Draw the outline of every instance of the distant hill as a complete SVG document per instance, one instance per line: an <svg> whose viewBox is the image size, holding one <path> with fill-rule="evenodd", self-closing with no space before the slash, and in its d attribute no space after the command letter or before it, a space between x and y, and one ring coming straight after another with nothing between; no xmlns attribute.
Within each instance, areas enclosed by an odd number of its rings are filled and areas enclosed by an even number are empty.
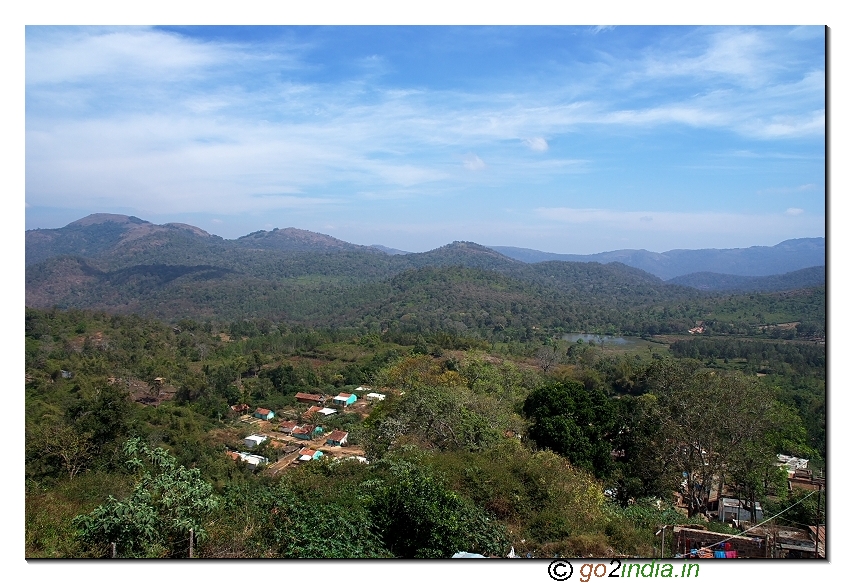
<svg viewBox="0 0 850 583"><path fill-rule="evenodd" d="M396 249L376 244L369 246L381 251L389 255L405 255L411 252Z"/></svg>
<svg viewBox="0 0 850 583"><path fill-rule="evenodd" d="M605 263L618 262L646 271L666 280L691 273L708 272L733 275L752 276L776 275L810 267L825 266L825 238L802 238L784 241L772 247L760 246L745 248L721 249L673 250L662 253L628 249L587 255L557 254L521 248L495 246L489 247L504 255L528 263L536 263L546 261L595 262Z"/></svg>
<svg viewBox="0 0 850 583"><path fill-rule="evenodd" d="M242 246L257 249L269 249L288 252L323 251L329 252L346 251L363 251L378 252L370 247L348 243L330 236L305 230L293 228L287 228L270 231L258 231L236 239L236 243Z"/></svg>
<svg viewBox="0 0 850 583"><path fill-rule="evenodd" d="M178 223L157 225L133 216L110 214L94 214L57 229L38 229L25 231L25 265L33 265L54 257L71 255L92 259L115 257L123 258L132 263L132 257L144 254L155 248L160 248L164 252L176 246L182 248L184 256L207 252L211 245L224 240L196 227Z"/></svg>
<svg viewBox="0 0 850 583"><path fill-rule="evenodd" d="M708 291L745 291L768 292L781 291L825 285L826 277L824 265L795 271L779 275L763 276L742 276L704 272L693 273L668 280L668 283L680 285Z"/></svg>
<svg viewBox="0 0 850 583"><path fill-rule="evenodd" d="M256 232L231 241L186 224L155 225L134 216L97 214L56 229L26 231L26 306L42 308L76 308L140 314L166 320L190 318L230 321L257 318L318 327L398 327L411 332L445 329L500 337L504 340L527 338L541 330L618 330L639 334L684 332L703 316L697 305L715 306L721 292L756 289L777 290L823 284L823 269L760 280L701 274L666 282L658 276L624 262L562 261L525 262L472 242L459 241L422 253L388 253L373 246L356 245L318 233L292 228ZM746 313L767 312L760 308Z"/></svg>

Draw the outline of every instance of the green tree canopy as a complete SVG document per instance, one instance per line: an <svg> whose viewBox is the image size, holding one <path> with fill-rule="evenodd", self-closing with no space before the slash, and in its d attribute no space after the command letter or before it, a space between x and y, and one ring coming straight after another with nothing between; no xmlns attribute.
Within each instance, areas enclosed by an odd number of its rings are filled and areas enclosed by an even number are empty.
<svg viewBox="0 0 850 583"><path fill-rule="evenodd" d="M202 479L199 469L188 469L177 465L175 458L162 448L151 448L137 437L127 441L124 447L128 467L135 475L135 487L128 497L120 501L110 496L108 502L95 508L91 513L75 517L74 522L80 538L96 552L107 554L111 542L116 544L118 552L122 557L186 556L190 528L201 541L206 535L202 520L218 506L218 499L213 493L211 485Z"/></svg>
<svg viewBox="0 0 850 583"><path fill-rule="evenodd" d="M377 530L381 534L387 548L394 556L402 558L448 558L458 551L466 551L503 556L509 544L503 530L498 523L477 507L448 488L439 477L422 465L407 460L390 457L382 461L378 470L383 476L363 483L364 500Z"/></svg>
<svg viewBox="0 0 850 583"><path fill-rule="evenodd" d="M524 404L523 411L530 421L529 436L542 448L547 448L568 458L572 464L603 477L611 467L611 433L614 427L614 409L606 395L601 390L589 389L577 381L566 380L537 389L530 394Z"/></svg>

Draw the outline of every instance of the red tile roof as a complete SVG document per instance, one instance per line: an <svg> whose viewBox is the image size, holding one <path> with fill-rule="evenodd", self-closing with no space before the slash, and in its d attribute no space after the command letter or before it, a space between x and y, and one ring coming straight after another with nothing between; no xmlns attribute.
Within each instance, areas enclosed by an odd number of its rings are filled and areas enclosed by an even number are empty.
<svg viewBox="0 0 850 583"><path fill-rule="evenodd" d="M306 400L319 402L323 400L323 398L321 395L304 393L298 392L295 396L296 400Z"/></svg>
<svg viewBox="0 0 850 583"><path fill-rule="evenodd" d="M280 424L280 429L282 430L287 429L291 431L292 430L296 427L297 427L297 422L293 421L285 421Z"/></svg>
<svg viewBox="0 0 850 583"><path fill-rule="evenodd" d="M318 406L312 406L306 411L306 415L307 414L318 412L322 410L322 407Z"/></svg>
<svg viewBox="0 0 850 583"><path fill-rule="evenodd" d="M303 448L299 451L299 455L307 455L311 457L313 457L316 453L317 452L313 450L308 448Z"/></svg>
<svg viewBox="0 0 850 583"><path fill-rule="evenodd" d="M294 433L305 434L312 434L316 427L315 425L304 425L304 426L297 428L293 430Z"/></svg>
<svg viewBox="0 0 850 583"><path fill-rule="evenodd" d="M350 395L352 394L345 393L341 393L336 397L339 398L347 399L352 396Z"/></svg>
<svg viewBox="0 0 850 583"><path fill-rule="evenodd" d="M261 415L267 415L272 412L270 410L262 408L257 408L255 413L259 413Z"/></svg>
<svg viewBox="0 0 850 583"><path fill-rule="evenodd" d="M333 441L340 442L347 438L348 433L340 430L333 430L327 437L327 441Z"/></svg>

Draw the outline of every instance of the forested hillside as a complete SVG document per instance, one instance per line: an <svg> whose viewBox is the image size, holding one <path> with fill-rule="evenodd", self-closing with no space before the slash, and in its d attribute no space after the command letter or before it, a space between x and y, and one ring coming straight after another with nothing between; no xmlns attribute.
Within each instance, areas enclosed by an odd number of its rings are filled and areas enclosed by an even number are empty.
<svg viewBox="0 0 850 583"><path fill-rule="evenodd" d="M633 334L685 333L701 320L718 320L713 329L720 332L752 332L764 327L798 320L815 330L810 336L822 335L823 292L815 292L822 308L811 311L809 300L779 300L783 290L819 282L809 277L772 278L767 288L778 296L735 296L666 283L643 271L617 263L547 261L528 265L471 242L458 242L424 253L392 255L300 229L261 231L230 242L185 225L153 225L138 218L95 214L61 229L27 231L26 302L30 307L96 309L125 314L136 313L169 321L188 316L198 320L272 319L314 327L329 327L372 331L395 327L412 332L434 332L444 328L498 341L525 340L541 331L586 331ZM696 275L690 283L698 287L702 280ZM734 303L731 315L725 308Z"/></svg>
<svg viewBox="0 0 850 583"><path fill-rule="evenodd" d="M26 310L27 556L107 556L114 541L121 556L186 557L189 527L196 533L196 557L447 557L460 549L503 557L510 548L537 556L653 555L656 524L697 522L707 499L691 485L684 515L673 509L670 495L689 466L674 431L695 431L694 420L670 398L685 392L698 399L703 443L713 443L716 468L725 468L727 484L761 497L768 492L776 509L791 504L779 474L755 483L744 469L760 464L769 470L777 451L823 460L824 345L714 339L680 340L669 346L655 341L620 349L583 342L550 340L497 345L453 330L419 336L392 330L370 334L305 328L267 320L241 320L228 325L184 319L168 324L145 318L92 312ZM381 404L366 403L322 420L326 432L336 428L349 434L348 450L324 446L325 457L295 466L287 463L286 442L274 440L255 451L269 460L269 468L256 470L225 455L243 449L242 438L258 431L275 436L281 420L307 421L311 414L294 396L300 392L334 395L364 385L388 395ZM274 421L246 425L229 407L242 403L278 412ZM724 422L746 429L747 453L725 446ZM179 489L178 508L168 507L156 492L166 484ZM756 409L725 407L731 394L737 403L752 401ZM369 464L346 458L358 450Z"/></svg>
<svg viewBox="0 0 850 583"><path fill-rule="evenodd" d="M59 230L27 231L26 312L26 551L28 557L103 557L115 552L121 557L186 557L191 533L195 557L449 557L459 550L504 557L510 550L534 556L657 556L659 524L705 523L715 487L774 513L790 507L789 523L815 524L817 510L787 489L786 474L774 464L778 453L805 457L817 472L826 468L826 291L824 285L766 292L709 292L663 282L656 276L620 263L546 261L528 265L471 242L456 242L429 252L392 255L295 228L255 233L230 242L186 225L154 225L133 217L94 215ZM267 438L254 446L243 441L252 433ZM730 526L711 522L707 528L732 533Z"/></svg>

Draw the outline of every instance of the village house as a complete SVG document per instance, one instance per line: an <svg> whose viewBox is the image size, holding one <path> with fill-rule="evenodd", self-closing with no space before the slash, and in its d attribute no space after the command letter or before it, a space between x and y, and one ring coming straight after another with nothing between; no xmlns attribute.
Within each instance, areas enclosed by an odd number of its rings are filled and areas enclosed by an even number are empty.
<svg viewBox="0 0 850 583"><path fill-rule="evenodd" d="M766 525L761 527L753 528L750 532L757 536L765 537L771 558L801 559L814 558L822 556L825 539L825 527L821 525L822 537L817 538L817 527L810 527L806 529L795 528L784 526Z"/></svg>
<svg viewBox="0 0 850 583"><path fill-rule="evenodd" d="M323 456L323 452L314 450L308 448L304 448L299 451L298 461L308 461L317 459Z"/></svg>
<svg viewBox="0 0 850 583"><path fill-rule="evenodd" d="M319 404L324 403L325 399L323 395L314 394L298 392L295 396L295 400L301 403L312 404Z"/></svg>
<svg viewBox="0 0 850 583"><path fill-rule="evenodd" d="M329 407L312 406L304 413L305 417L314 417L320 415L326 417L330 415L335 414L338 412L336 409L328 408Z"/></svg>
<svg viewBox="0 0 850 583"><path fill-rule="evenodd" d="M711 558L765 558L770 556L766 536L736 535L711 532L698 527L673 526L673 547L676 557Z"/></svg>
<svg viewBox="0 0 850 583"><path fill-rule="evenodd" d="M782 454L777 454L777 464L788 471L789 475L798 470L804 470L808 468L808 459L799 458Z"/></svg>
<svg viewBox="0 0 850 583"><path fill-rule="evenodd" d="M321 427L310 424L296 427L292 430L293 437L305 440L310 440L321 435L323 431Z"/></svg>
<svg viewBox="0 0 850 583"><path fill-rule="evenodd" d="M243 440L245 446L251 449L258 446L267 440L269 436L255 434L254 435L250 435Z"/></svg>
<svg viewBox="0 0 850 583"><path fill-rule="evenodd" d="M734 519L738 522L744 521L748 522L752 520L750 509L747 509L742 501L738 499L725 497L720 499L718 506L718 520L721 522L730 522ZM760 522L763 518L763 512L760 502L755 502L755 522Z"/></svg>
<svg viewBox="0 0 850 583"><path fill-rule="evenodd" d="M825 479L821 477L815 477L809 469L798 469L789 473L788 482L788 489L792 491L795 489L800 489L812 491L821 490L825 489Z"/></svg>
<svg viewBox="0 0 850 583"><path fill-rule="evenodd" d="M372 402L381 401L385 400L386 396L385 394L377 393L373 392L366 395L366 399L368 402Z"/></svg>
<svg viewBox="0 0 850 583"><path fill-rule="evenodd" d="M228 451L226 455L235 461L241 461L245 463L253 470L257 470L260 466L268 464L268 458L243 452Z"/></svg>
<svg viewBox="0 0 850 583"><path fill-rule="evenodd" d="M348 438L348 433L340 430L335 430L328 434L326 441L326 444L333 446L342 446L347 444Z"/></svg>
<svg viewBox="0 0 850 583"><path fill-rule="evenodd" d="M274 412L268 409L261 408L257 408L253 416L265 420L271 420L274 416Z"/></svg>
<svg viewBox="0 0 850 583"><path fill-rule="evenodd" d="M333 403L340 406L345 407L352 405L357 399L356 395L347 393L341 393L333 398Z"/></svg>
<svg viewBox="0 0 850 583"><path fill-rule="evenodd" d="M250 407L246 404L238 404L236 405L232 405L230 408L235 414L240 415L247 414Z"/></svg>
<svg viewBox="0 0 850 583"><path fill-rule="evenodd" d="M296 421L283 421L279 427L279 431L286 434L292 434L293 431L298 425Z"/></svg>

